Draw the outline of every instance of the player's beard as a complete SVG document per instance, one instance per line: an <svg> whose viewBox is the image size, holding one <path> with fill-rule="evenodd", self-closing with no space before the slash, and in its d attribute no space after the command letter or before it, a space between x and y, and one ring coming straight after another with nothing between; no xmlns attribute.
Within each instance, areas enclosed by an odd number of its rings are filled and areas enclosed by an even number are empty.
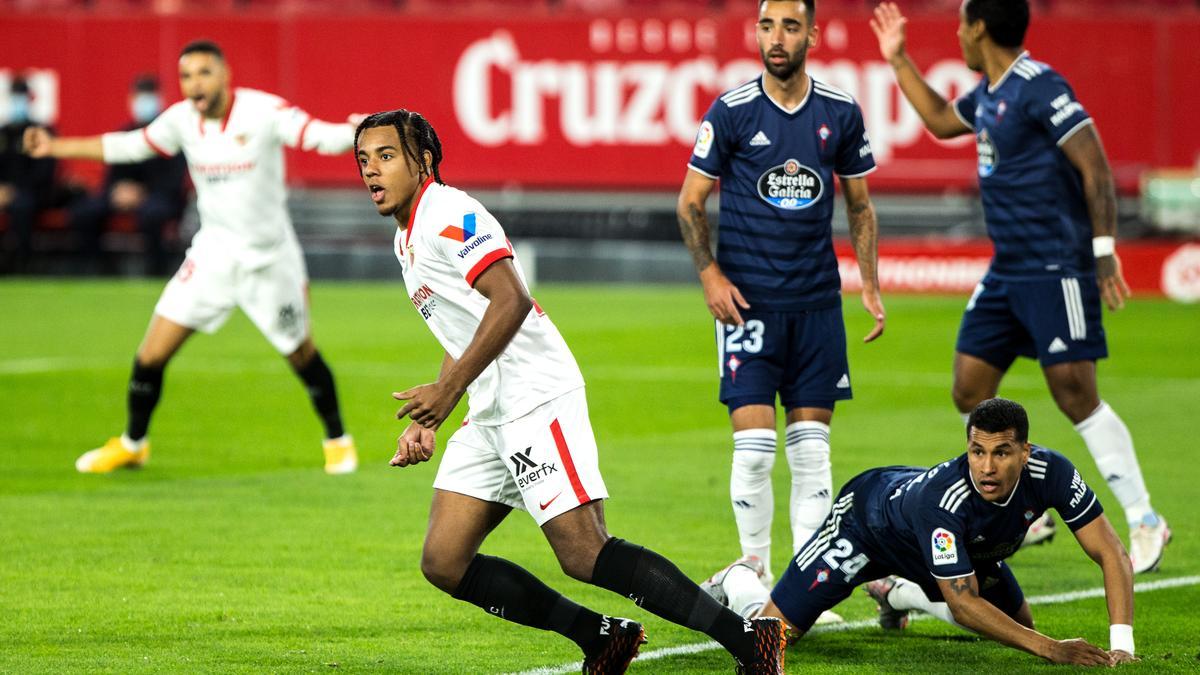
<svg viewBox="0 0 1200 675"><path fill-rule="evenodd" d="M805 65L808 46L806 41L795 54L789 56L788 60L780 66L773 65L769 60L768 52L764 51L760 48L760 56L767 72L780 81L788 81L798 72L803 70Z"/></svg>

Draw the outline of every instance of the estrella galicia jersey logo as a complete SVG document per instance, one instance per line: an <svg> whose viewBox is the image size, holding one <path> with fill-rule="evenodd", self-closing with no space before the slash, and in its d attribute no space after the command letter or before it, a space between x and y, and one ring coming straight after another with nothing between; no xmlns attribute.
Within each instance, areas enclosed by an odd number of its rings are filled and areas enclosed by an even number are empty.
<svg viewBox="0 0 1200 675"><path fill-rule="evenodd" d="M462 227L448 226L440 233L440 236L461 242L465 242L475 235L476 227L476 214L472 212L463 216Z"/></svg>
<svg viewBox="0 0 1200 675"><path fill-rule="evenodd" d="M985 178L989 177L994 174L999 159L996 147L987 129L983 128L977 135L978 173L980 177Z"/></svg>
<svg viewBox="0 0 1200 675"><path fill-rule="evenodd" d="M773 167L761 175L758 181L758 190L761 198L768 203L779 208L790 210L799 210L809 207L819 200L823 192L823 183L821 177L810 168L801 164L796 159L788 159L784 164Z"/></svg>

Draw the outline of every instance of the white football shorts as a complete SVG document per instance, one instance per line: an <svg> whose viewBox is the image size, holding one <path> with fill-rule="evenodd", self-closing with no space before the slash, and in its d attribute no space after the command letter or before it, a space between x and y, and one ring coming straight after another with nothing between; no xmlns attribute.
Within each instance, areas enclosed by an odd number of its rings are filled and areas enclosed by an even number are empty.
<svg viewBox="0 0 1200 675"><path fill-rule="evenodd" d="M585 389L581 387L542 404L524 416L503 425L483 426L468 422L449 439L434 484L435 488L527 510L540 527L553 518L590 501L607 498L608 494L599 470L597 447L588 415Z"/></svg>
<svg viewBox="0 0 1200 675"><path fill-rule="evenodd" d="M205 333L215 333L228 319L235 308L239 306L279 353L286 356L294 352L309 334L308 279L302 252L297 244L285 242L276 258L265 266L249 269L239 263L229 254L214 248L190 248L182 265L166 286L155 308L155 313L171 321Z"/></svg>

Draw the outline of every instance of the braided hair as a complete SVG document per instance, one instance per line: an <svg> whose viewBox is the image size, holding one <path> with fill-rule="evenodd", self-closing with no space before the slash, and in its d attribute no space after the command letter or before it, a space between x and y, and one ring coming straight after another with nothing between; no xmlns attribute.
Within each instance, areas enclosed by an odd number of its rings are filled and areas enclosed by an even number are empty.
<svg viewBox="0 0 1200 675"><path fill-rule="evenodd" d="M439 167L443 156L441 143L431 124L419 113L402 108L388 111L374 113L365 118L358 126L355 132L354 142L355 156L357 156L359 139L365 129L388 126L392 126L396 129L406 156L414 161L420 173L424 173L425 165L422 159L425 151L430 152L432 174L436 183L445 184L440 175ZM362 172L360 164L360 176Z"/></svg>

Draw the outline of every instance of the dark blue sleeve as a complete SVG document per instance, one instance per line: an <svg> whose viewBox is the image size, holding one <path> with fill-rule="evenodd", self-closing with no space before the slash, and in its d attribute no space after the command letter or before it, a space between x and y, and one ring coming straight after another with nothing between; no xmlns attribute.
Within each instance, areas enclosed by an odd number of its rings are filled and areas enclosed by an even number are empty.
<svg viewBox="0 0 1200 675"><path fill-rule="evenodd" d="M835 167L835 173L842 177L860 177L869 173L876 167L868 134L865 127L861 110L855 103L850 109L843 122L843 128L840 138Z"/></svg>
<svg viewBox="0 0 1200 675"><path fill-rule="evenodd" d="M718 98L712 105L702 120L698 131L689 166L712 178L720 178L729 158L730 150L733 146L733 133L730 109Z"/></svg>
<svg viewBox="0 0 1200 675"><path fill-rule="evenodd" d="M1071 462L1064 456L1056 452L1045 450L1043 457L1031 456L1029 466L1031 473L1036 476L1036 466L1039 461L1044 461L1046 465L1045 476L1048 504L1056 510L1063 521L1073 532L1088 524L1103 513L1103 509L1097 497Z"/></svg>
<svg viewBox="0 0 1200 675"><path fill-rule="evenodd" d="M1023 93L1024 113L1034 126L1042 128L1059 146L1075 132L1092 121L1082 104L1076 100L1073 90L1062 76L1053 71L1048 71L1030 80Z"/></svg>
<svg viewBox="0 0 1200 675"><path fill-rule="evenodd" d="M981 83L978 87L961 96L953 102L953 108L958 118L970 129L974 130L975 124L976 95L980 87L985 86Z"/></svg>
<svg viewBox="0 0 1200 675"><path fill-rule="evenodd" d="M927 569L935 578L948 579L969 576L975 572L967 551L966 528L964 519L939 505L939 501L943 493L939 491L935 494L930 493L930 500L923 503L919 509L913 525L918 547L922 551Z"/></svg>

